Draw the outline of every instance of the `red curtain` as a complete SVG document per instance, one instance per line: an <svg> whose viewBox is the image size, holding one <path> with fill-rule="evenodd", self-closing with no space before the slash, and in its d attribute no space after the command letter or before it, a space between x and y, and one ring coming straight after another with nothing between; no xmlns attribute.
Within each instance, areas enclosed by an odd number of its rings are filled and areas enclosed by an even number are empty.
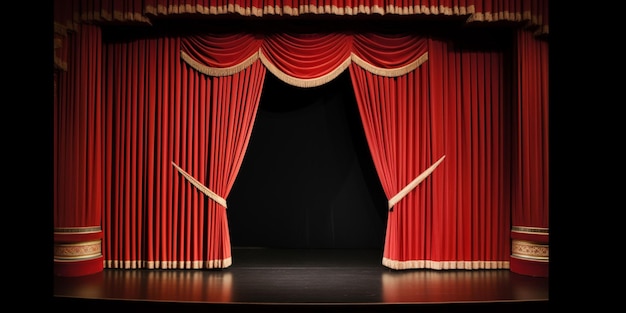
<svg viewBox="0 0 626 313"><path fill-rule="evenodd" d="M232 264L225 203L244 155L267 69L289 84L304 87L322 85L349 68L370 149L386 195L393 204L389 213L383 264L392 268L474 269L509 268L511 241L511 217L522 226L545 227L547 220L547 46L528 32L517 34L516 86L508 85L507 59L502 50L478 50L408 34L337 33L321 34L228 34L181 37L155 37L103 43L98 27L86 25L73 42L74 34L67 35L67 71L56 71L55 118L55 227L102 226L104 266L112 268L223 268ZM534 64L541 70L524 69L526 63ZM426 172L420 185L411 185Z"/></svg>
<svg viewBox="0 0 626 313"><path fill-rule="evenodd" d="M514 163L512 195L512 226L511 230L512 244L511 271L534 276L548 276L549 246L549 87L548 46L546 42L537 40L532 35L520 29L515 34L517 74L516 79L516 116L514 132L515 142L512 158Z"/></svg>
<svg viewBox="0 0 626 313"><path fill-rule="evenodd" d="M429 100L434 112L433 117L434 149L444 151L446 157L441 180L435 180L436 187L433 196L433 240L426 241L434 251L433 260L441 260L446 268L482 269L509 268L510 241L508 233L510 228L510 134L511 104L508 74L509 67L504 48L471 48L460 43L431 39L429 43Z"/></svg>
<svg viewBox="0 0 626 313"><path fill-rule="evenodd" d="M103 182L104 106L102 102L102 40L100 28L88 25L81 25L75 32L67 33L67 40L63 49L70 60L67 69L58 68L55 72L54 115L54 166L54 198L53 202L54 244L54 259L55 271L61 276L78 276L97 272L103 269L101 246L102 233L101 218L104 203Z"/></svg>
<svg viewBox="0 0 626 313"><path fill-rule="evenodd" d="M376 75L352 65L350 71L366 135L379 176L387 197L391 199L413 180L433 165L438 165L415 191L410 192L390 209L382 264L395 269L422 268L445 269L508 268L508 213L506 183L506 147L503 143L506 134L504 128L506 121L503 108L510 104L504 93L502 52L450 50L445 42L430 40L427 46L429 61L407 74L395 77ZM392 51L404 51L390 42L379 41L381 52L384 46Z"/></svg>
<svg viewBox="0 0 626 313"><path fill-rule="evenodd" d="M121 43L111 43L106 46L107 89L106 103L108 109L107 138L111 138L108 148L108 199L112 199L105 213L105 265L111 268L223 268L232 265L231 250L225 202L241 165L255 118L266 70L258 60L241 71L225 77L210 77L188 67L181 60L181 44L179 38L159 38L155 39L142 39ZM205 193L206 189L212 193L210 197Z"/></svg>
<svg viewBox="0 0 626 313"><path fill-rule="evenodd" d="M511 103L506 93L504 75L505 64L503 50L492 51L453 49L445 42L405 34L334 33L330 34L273 34L255 39L254 44L258 51L250 48L236 58L241 64L259 58L270 71L285 82L302 87L317 86L330 80L349 67L366 135L378 174L392 209L389 213L383 264L391 268L478 269L509 268L509 200L507 134L507 108ZM199 45L183 44L187 62L199 71L211 75L226 74L214 61L211 66L203 65L211 59L205 55L211 49L201 49ZM432 170L416 190L406 189L428 170ZM222 40L194 39L194 43L227 42ZM230 42L242 41L247 35L232 35ZM227 62L229 70L238 67L235 63Z"/></svg>
<svg viewBox="0 0 626 313"><path fill-rule="evenodd" d="M433 155L431 127L430 123L431 117L427 99L428 93L427 70L421 68L399 77L388 77L372 74L357 66L350 66L350 72L367 140L376 169L387 198L391 199L424 171L437 161L437 156ZM423 209L432 205L432 190L430 186L432 179L428 179L417 191L411 192L389 209L383 258L383 264L391 268L400 269L415 267L430 267L423 264L423 260L430 259L430 253L424 245L431 237L431 211Z"/></svg>

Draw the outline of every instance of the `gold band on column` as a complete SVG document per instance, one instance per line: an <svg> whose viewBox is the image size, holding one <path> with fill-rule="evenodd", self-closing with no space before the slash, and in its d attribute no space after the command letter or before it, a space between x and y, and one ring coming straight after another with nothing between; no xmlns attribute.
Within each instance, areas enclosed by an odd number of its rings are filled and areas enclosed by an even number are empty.
<svg viewBox="0 0 626 313"><path fill-rule="evenodd" d="M103 270L102 237L102 230L101 226L85 226L83 227L60 227L54 228L54 255L53 253L55 275L64 276L80 276L94 274Z"/></svg>
<svg viewBox="0 0 626 313"><path fill-rule="evenodd" d="M512 256L524 259L536 261L549 262L549 245L523 240L517 240L513 239L511 249Z"/></svg>
<svg viewBox="0 0 626 313"><path fill-rule="evenodd" d="M86 260L95 258L100 257L102 253L101 246L101 239L96 241L85 242L75 243L59 243L55 244L54 249L54 259L57 261L73 261Z"/></svg>
<svg viewBox="0 0 626 313"><path fill-rule="evenodd" d="M510 267L512 272L532 276L549 277L549 229L542 227L535 227L515 225L511 229L511 250Z"/></svg>
<svg viewBox="0 0 626 313"><path fill-rule="evenodd" d="M522 258L527 260L549 262L549 229L541 227L517 226L512 226L511 231L512 236L511 249L512 257Z"/></svg>

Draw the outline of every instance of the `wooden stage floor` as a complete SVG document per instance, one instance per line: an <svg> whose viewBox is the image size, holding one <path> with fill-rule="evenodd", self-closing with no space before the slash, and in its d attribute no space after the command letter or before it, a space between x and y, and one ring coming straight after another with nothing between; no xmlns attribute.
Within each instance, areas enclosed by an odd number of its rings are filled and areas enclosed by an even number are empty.
<svg viewBox="0 0 626 313"><path fill-rule="evenodd" d="M266 312L442 312L460 312L478 309L482 312L540 312L549 307L549 279L516 274L508 270L448 270L442 271L421 269L397 271L381 265L382 252L375 250L346 250L330 249L320 250L232 248L233 263L229 268L212 270L125 270L105 269L102 273L81 277L53 277L53 304L66 312L146 310L152 312L239 312L243 311Z"/></svg>

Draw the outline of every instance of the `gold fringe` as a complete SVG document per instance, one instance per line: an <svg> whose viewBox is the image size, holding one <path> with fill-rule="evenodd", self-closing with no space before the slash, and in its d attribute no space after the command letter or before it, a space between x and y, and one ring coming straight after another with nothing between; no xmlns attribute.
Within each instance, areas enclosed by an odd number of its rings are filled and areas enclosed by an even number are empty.
<svg viewBox="0 0 626 313"><path fill-rule="evenodd" d="M249 58L238 64L227 68L222 68L210 67L200 63L191 58L189 55L182 51L181 52L181 58L193 68L202 73L211 76L227 76L235 74L240 72L253 64L259 57L259 52L257 52L249 57Z"/></svg>
<svg viewBox="0 0 626 313"><path fill-rule="evenodd" d="M335 69L329 73L318 78L310 79L301 79L286 74L281 71L267 59L260 50L241 63L231 67L223 68L210 67L200 63L192 58L185 52L181 50L181 58L194 69L206 75L213 76L225 76L232 75L239 72L252 65L259 58L266 68L277 77L286 83L297 87L308 88L320 86L331 81L348 68L351 62L354 62L368 71L374 74L389 77L395 77L404 75L414 70L428 60L428 51L410 64L401 68L391 69L383 69L369 64L354 54Z"/></svg>
<svg viewBox="0 0 626 313"><path fill-rule="evenodd" d="M63 47L63 40L59 39L60 38L55 38L53 42L54 49L60 48Z"/></svg>
<svg viewBox="0 0 626 313"><path fill-rule="evenodd" d="M151 5L146 5L144 9L144 14L149 15L157 15L157 10L158 10L155 6Z"/></svg>
<svg viewBox="0 0 626 313"><path fill-rule="evenodd" d="M280 16L299 16L305 14L332 15L339 16L354 15L448 15L468 16L466 22L524 21L528 21L532 25L537 25L540 29L539 34L548 34L548 25L541 25L543 21L542 16L534 11L527 11L514 13L505 11L491 12L476 12L474 5L464 6L425 5L403 6L398 6L390 4L381 6L367 6L362 4L356 7L349 6L340 8L335 5L308 3L297 6L281 5L277 4L260 7L243 6L229 2L225 4L207 6L199 4L192 5L188 4L166 4L146 5L141 13L136 12L130 13L112 12L103 10L99 11L83 12L80 17L78 9L74 14L74 21L98 21L102 20L109 21L128 21L145 23L151 26L151 21L147 16L187 14L217 15L234 14L249 17Z"/></svg>
<svg viewBox="0 0 626 313"><path fill-rule="evenodd" d="M352 61L361 67L370 72L377 75L388 77L396 77L404 75L414 70L428 60L428 51L421 56L410 64L403 67L392 69L385 69L374 66L369 64L362 59L356 55L352 53L351 56Z"/></svg>
<svg viewBox="0 0 626 313"><path fill-rule="evenodd" d="M131 261L111 260L104 260L103 263L105 268L118 269L192 269L203 269L226 268L232 265L232 257L224 259L203 261L202 260L190 261L155 261L135 260Z"/></svg>
<svg viewBox="0 0 626 313"><path fill-rule="evenodd" d="M382 261L382 265L395 270L420 269L447 270L456 270L460 269L471 270L494 269L510 269L510 261L443 261L421 260L398 261L389 259L384 257Z"/></svg>
<svg viewBox="0 0 626 313"><path fill-rule="evenodd" d="M68 28L68 27L62 25L62 24L55 22L53 28L54 26L54 33L57 34L65 36L67 36Z"/></svg>
<svg viewBox="0 0 626 313"><path fill-rule="evenodd" d="M332 71L325 75L318 78L310 79L300 79L286 74L281 71L277 68L264 56L262 52L259 52L259 56L262 62L270 72L274 74L278 78L286 83L291 85L304 88L308 88L320 86L333 80L346 69L347 69L351 62L350 58L347 59L340 65Z"/></svg>
<svg viewBox="0 0 626 313"><path fill-rule="evenodd" d="M67 71L68 68L67 63L60 58L55 56L54 59L54 66L56 69L60 69L64 71Z"/></svg>
<svg viewBox="0 0 626 313"><path fill-rule="evenodd" d="M208 197L224 207L225 208L227 208L226 202L227 201L203 185L189 174L182 169L173 162L172 161L173 166L193 185L197 188Z"/></svg>
<svg viewBox="0 0 626 313"><path fill-rule="evenodd" d="M226 268L231 266L232 264L232 257L227 257L229 258L218 260L214 260L206 261L205 264L205 268Z"/></svg>

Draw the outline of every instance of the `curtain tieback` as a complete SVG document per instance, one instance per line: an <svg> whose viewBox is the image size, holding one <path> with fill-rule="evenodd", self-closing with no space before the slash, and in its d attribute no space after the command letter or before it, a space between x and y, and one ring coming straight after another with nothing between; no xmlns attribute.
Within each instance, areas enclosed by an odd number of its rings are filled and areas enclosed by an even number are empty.
<svg viewBox="0 0 626 313"><path fill-rule="evenodd" d="M388 201L388 209L390 209L398 202L403 198L412 190L418 185L428 176L433 172L438 165L442 162L445 157L444 154L437 162L432 165L426 170L423 172L410 183Z"/></svg>
<svg viewBox="0 0 626 313"><path fill-rule="evenodd" d="M225 208L227 208L226 200L221 197L203 185L193 177L178 166L173 162L172 163L177 170L192 184L208 197L224 207Z"/></svg>

